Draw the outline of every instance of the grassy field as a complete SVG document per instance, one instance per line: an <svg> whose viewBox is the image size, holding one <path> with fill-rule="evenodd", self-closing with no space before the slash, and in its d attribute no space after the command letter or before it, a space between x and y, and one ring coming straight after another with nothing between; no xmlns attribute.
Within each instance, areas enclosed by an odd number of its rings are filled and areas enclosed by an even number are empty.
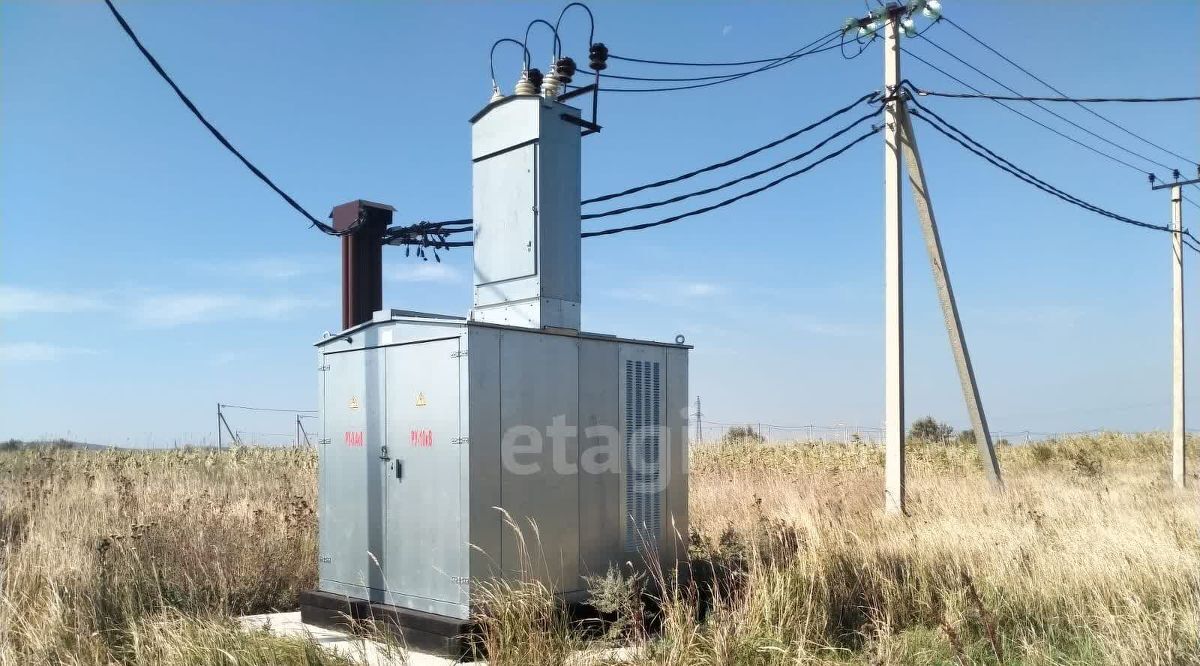
<svg viewBox="0 0 1200 666"><path fill-rule="evenodd" d="M1177 491L1167 482L1165 437L1100 436L1001 450L1008 485L1005 494L988 493L971 450L952 446L914 446L910 458L910 516L890 518L881 514L881 450L868 446L797 443L785 446L735 442L693 449L691 485L693 583L633 581L616 574L594 585L610 623L602 636L576 630L542 589L519 583L494 586L482 637L498 664L559 663L566 651L591 643L632 645L637 664L929 663L1132 664L1200 664L1200 520L1196 490ZM234 451L104 452L34 449L0 452L0 664L342 664L309 643L240 630L231 617L295 607L297 593L315 579L315 456L309 451L246 449Z"/></svg>

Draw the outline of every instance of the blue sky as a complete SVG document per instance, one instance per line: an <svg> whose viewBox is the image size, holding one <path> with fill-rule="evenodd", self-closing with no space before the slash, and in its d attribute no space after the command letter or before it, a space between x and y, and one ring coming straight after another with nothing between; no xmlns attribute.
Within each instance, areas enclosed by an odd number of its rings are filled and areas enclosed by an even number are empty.
<svg viewBox="0 0 1200 666"><path fill-rule="evenodd" d="M63 436L137 446L212 439L214 403L316 408L315 339L338 326L338 241L317 233L216 143L154 74L99 2L3 3L0 21L0 437ZM150 49L216 125L302 204L321 216L338 203L359 197L393 204L400 219L443 219L470 215L469 124L490 93L487 52L495 38L521 35L529 19L555 17L563 3L467 4L265 2L120 2L122 11ZM872 140L813 172L718 212L652 230L584 241L584 321L586 329L661 340L683 333L693 345L691 391L703 397L706 420L878 426L882 413L882 145ZM946 250L987 410L999 430L1160 429L1170 426L1170 238L1106 221L1017 182L919 125L917 129ZM729 84L669 93L604 96L599 104L603 133L585 138L584 195L603 194L731 156L787 133L882 85L879 44L852 61L829 52ZM1200 5L1193 3L970 3L948 1L945 14L1058 87L1080 96L1198 94ZM863 11L862 3L594 3L596 34L614 53L658 59L734 60L785 54ZM1167 194L1146 188L1145 177L1104 160L986 101L938 100L926 104L997 151L1073 194L1132 217L1163 224L1170 220ZM962 427L967 422L914 212L906 205L908 415L934 414ZM439 266L388 252L385 306L463 314L470 305L470 252L452 251ZM1101 112L1185 156L1200 157L1200 109L1197 104L1104 106ZM1024 93L1048 92L943 23L927 36ZM1067 104L1054 110L1138 152L1169 163L1176 161ZM905 46L986 91L994 87L918 38ZM910 59L903 74L927 89L954 90L960 86ZM238 429L291 433L291 417L237 417ZM740 165L742 174L810 146L817 134ZM568 53L584 61L585 21L579 13L564 32ZM516 50L499 50L496 70L507 91L520 71ZM647 77L695 74L616 61L609 72ZM715 196L619 219L637 223L720 199ZM535 65L549 59L546 35L534 33ZM1099 143L1030 107L1028 112L1091 143Z"/></svg>

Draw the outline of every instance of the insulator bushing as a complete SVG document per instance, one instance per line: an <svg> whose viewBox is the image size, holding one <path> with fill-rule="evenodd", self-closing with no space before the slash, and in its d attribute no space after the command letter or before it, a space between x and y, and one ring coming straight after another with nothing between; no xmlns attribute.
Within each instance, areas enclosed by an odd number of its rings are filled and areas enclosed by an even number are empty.
<svg viewBox="0 0 1200 666"><path fill-rule="evenodd" d="M562 57L555 62L554 71L559 81L563 84L569 84L577 70L575 61L569 57Z"/></svg>
<svg viewBox="0 0 1200 666"><path fill-rule="evenodd" d="M541 86L541 92L544 98L551 100L556 99L561 89L560 79L556 72L552 69L551 73L545 76Z"/></svg>
<svg viewBox="0 0 1200 666"><path fill-rule="evenodd" d="M589 68L595 71L601 71L607 68L607 61L609 54L608 48L602 43L598 42L592 44L589 50Z"/></svg>
<svg viewBox="0 0 1200 666"><path fill-rule="evenodd" d="M538 95L543 78L541 72L535 68L531 68L522 72L521 76L514 88L514 95Z"/></svg>
<svg viewBox="0 0 1200 666"><path fill-rule="evenodd" d="M534 86L535 90L533 94L537 94L537 89L540 89L544 76L540 69L534 68L530 68L528 71L528 76L530 83Z"/></svg>

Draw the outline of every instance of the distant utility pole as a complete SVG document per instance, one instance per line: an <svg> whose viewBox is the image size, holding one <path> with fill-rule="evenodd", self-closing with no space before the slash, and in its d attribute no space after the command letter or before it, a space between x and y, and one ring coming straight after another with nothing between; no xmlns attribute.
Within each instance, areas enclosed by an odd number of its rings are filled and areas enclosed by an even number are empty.
<svg viewBox="0 0 1200 666"><path fill-rule="evenodd" d="M1173 374L1172 463L1172 477L1176 487L1186 487L1185 371L1184 312L1182 198L1182 185L1200 183L1200 177L1184 181L1179 181L1179 171L1174 171L1175 182L1156 185L1151 177L1152 190L1171 188L1172 224L1173 320Z"/></svg>
<svg viewBox="0 0 1200 666"><path fill-rule="evenodd" d="M237 434L233 432L223 414L222 409L223 405L217 402L217 424L218 446L218 451L221 451L223 447L222 436L222 427L224 427L224 432L228 434L235 445L240 445L240 439Z"/></svg>
<svg viewBox="0 0 1200 666"><path fill-rule="evenodd" d="M695 436L694 443L700 443L702 440L702 428L701 419L702 415L701 408L701 398L697 395L695 405L696 405L695 418Z"/></svg>

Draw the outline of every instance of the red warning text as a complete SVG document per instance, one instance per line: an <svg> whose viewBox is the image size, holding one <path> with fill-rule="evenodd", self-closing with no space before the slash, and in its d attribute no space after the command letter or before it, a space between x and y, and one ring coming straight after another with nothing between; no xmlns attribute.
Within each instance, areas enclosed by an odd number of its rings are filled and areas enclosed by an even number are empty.
<svg viewBox="0 0 1200 666"><path fill-rule="evenodd" d="M410 440L411 446L415 447L430 448L433 444L433 435L431 430L412 430L410 433Z"/></svg>

